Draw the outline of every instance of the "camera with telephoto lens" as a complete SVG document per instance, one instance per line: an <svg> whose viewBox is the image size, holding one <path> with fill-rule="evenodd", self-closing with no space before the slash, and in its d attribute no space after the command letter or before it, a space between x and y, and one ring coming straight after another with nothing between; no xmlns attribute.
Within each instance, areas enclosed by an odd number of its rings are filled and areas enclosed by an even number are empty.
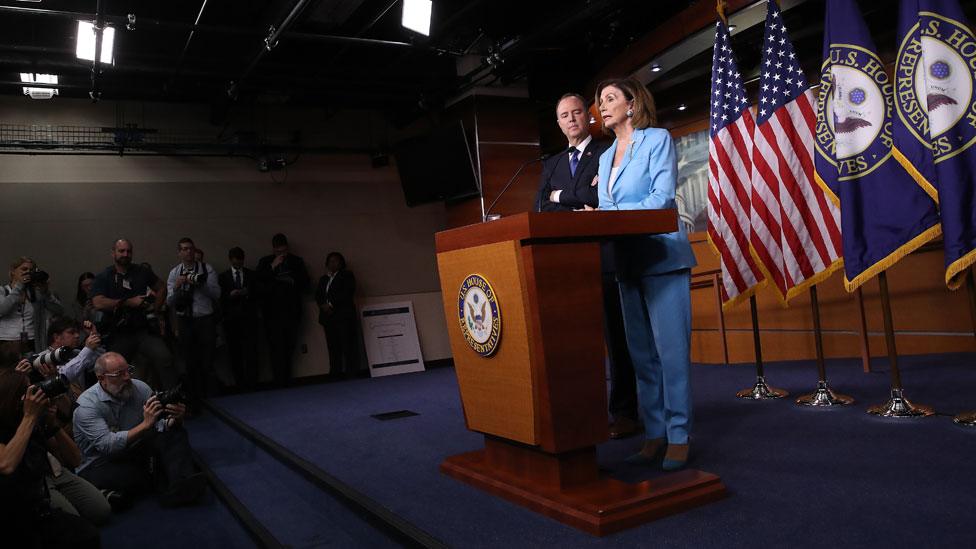
<svg viewBox="0 0 976 549"><path fill-rule="evenodd" d="M178 385L171 389L163 391L159 391L154 394L163 408L160 418L164 418L169 417L170 413L164 409L168 404L186 403L188 399L187 395L182 391L182 385Z"/></svg>
<svg viewBox="0 0 976 549"><path fill-rule="evenodd" d="M57 366L64 365L79 354L78 351L65 346L54 349L48 349L39 353L29 355L27 359L34 368L38 368L42 365Z"/></svg>

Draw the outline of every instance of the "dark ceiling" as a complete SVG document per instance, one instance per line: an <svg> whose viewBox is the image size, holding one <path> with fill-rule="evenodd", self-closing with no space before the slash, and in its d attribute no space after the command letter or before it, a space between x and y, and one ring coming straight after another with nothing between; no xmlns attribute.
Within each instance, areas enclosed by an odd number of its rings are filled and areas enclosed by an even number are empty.
<svg viewBox="0 0 976 549"><path fill-rule="evenodd" d="M223 0L141 1L119 0L51 0L33 1L0 0L0 93L21 95L20 72L52 73L60 76L60 96L87 97L94 92L104 99L211 102L250 101L343 107L372 107L401 114L438 107L474 86L526 85L535 99L546 100L568 88L581 88L588 78L636 39L688 6L692 1L600 1L434 0L430 39L400 27L401 2L388 0ZM78 19L94 20L99 9L106 22L117 29L114 66L105 66L92 82L92 63L74 58ZM282 30L277 46L268 52L263 46L272 25ZM127 14L135 14L134 30L125 30ZM282 28L291 13L296 15Z"/></svg>

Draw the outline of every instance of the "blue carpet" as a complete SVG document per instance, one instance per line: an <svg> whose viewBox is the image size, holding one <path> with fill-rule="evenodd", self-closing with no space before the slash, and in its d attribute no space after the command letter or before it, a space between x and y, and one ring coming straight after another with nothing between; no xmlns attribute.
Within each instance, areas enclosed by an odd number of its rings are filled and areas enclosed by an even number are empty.
<svg viewBox="0 0 976 549"><path fill-rule="evenodd" d="M137 547L141 549L171 549L175 547L198 549L243 549L256 547L248 534L212 492L208 490L204 498L195 506L176 508L162 508L153 497L142 498L130 509L113 517L109 523L101 529L102 547L106 549Z"/></svg>
<svg viewBox="0 0 976 549"><path fill-rule="evenodd" d="M437 369L422 373L321 385L220 398L216 403L235 416L450 545L457 547L520 547L561 545L568 547L744 547L758 544L810 548L827 545L870 546L975 546L976 536L969 512L976 483L970 459L976 452L976 431L955 426L947 415L915 420L884 420L865 414L864 409L887 399L889 378L885 370L864 375L857 360L831 360L826 367L833 387L858 399L852 407L831 410L803 409L788 400L757 402L734 399L735 390L751 386L755 374L751 366L694 365L692 373L695 407L692 467L721 475L731 494L726 500L600 539L595 538L442 475L437 466L447 456L482 447L482 436L465 430L453 369ZM909 399L934 406L945 415L976 407L976 360L973 354L902 357L903 382ZM815 387L816 371L812 362L768 363L766 380L796 396ZM601 466L619 479L636 481L656 476L652 471L623 464L623 458L638 448L638 439L604 443L598 449ZM421 415L390 421L377 421L369 415L405 408Z"/></svg>
<svg viewBox="0 0 976 549"><path fill-rule="evenodd" d="M295 548L342 547L384 547L392 545L387 538L361 518L265 452L257 448L222 421L208 413L187 423L192 444L197 453L217 476L279 542Z"/></svg>

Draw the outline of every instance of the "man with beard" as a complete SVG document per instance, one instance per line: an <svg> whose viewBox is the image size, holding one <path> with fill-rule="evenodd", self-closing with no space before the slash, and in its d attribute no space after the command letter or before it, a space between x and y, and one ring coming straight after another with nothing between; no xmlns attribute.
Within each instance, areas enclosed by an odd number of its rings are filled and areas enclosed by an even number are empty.
<svg viewBox="0 0 976 549"><path fill-rule="evenodd" d="M150 363L148 372L156 375L159 386L169 389L176 384L176 376L172 356L160 333L153 333L147 314L158 316L165 297L165 284L149 269L132 262L133 252L132 244L126 239L119 239L113 244L112 253L114 263L96 276L92 288L92 304L101 317L98 328L109 349L132 359L138 354Z"/></svg>
<svg viewBox="0 0 976 549"><path fill-rule="evenodd" d="M79 475L101 489L114 492L125 501L156 488L164 505L190 504L200 497L205 487L203 476L196 471L186 431L182 427L186 407L180 402L163 405L147 384L131 377L133 369L122 355L108 351L96 361L94 370L98 382L79 396L73 419L74 437L82 453L82 461L77 470Z"/></svg>

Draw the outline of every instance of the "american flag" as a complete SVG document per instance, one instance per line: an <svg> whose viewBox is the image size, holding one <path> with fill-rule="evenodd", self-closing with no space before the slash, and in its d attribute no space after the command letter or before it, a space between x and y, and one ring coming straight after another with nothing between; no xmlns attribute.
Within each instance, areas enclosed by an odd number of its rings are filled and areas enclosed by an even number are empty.
<svg viewBox="0 0 976 549"><path fill-rule="evenodd" d="M729 30L723 21L718 21L716 29L713 57L710 120L708 209L708 237L720 256L723 284L723 306L729 306L753 294L763 276L750 252L750 183L752 168L750 157L755 122L747 101L742 81L730 44Z"/></svg>
<svg viewBox="0 0 976 549"><path fill-rule="evenodd" d="M825 278L842 265L842 247L839 210L815 181L813 152L816 111L814 96L799 65L776 2L769 0L763 46L756 129L752 154L751 243L768 279L772 281L782 300L786 301Z"/></svg>

